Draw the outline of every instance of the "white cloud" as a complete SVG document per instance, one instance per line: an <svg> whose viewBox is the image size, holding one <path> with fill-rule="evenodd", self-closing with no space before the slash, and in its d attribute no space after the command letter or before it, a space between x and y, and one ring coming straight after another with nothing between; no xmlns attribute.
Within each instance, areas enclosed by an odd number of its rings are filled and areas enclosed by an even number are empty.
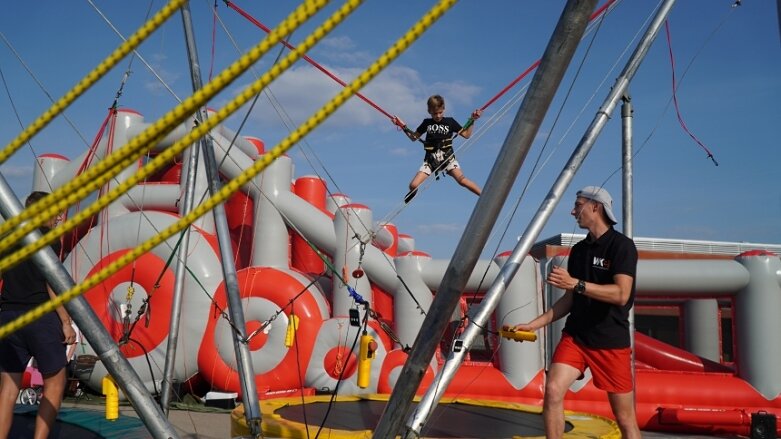
<svg viewBox="0 0 781 439"><path fill-rule="evenodd" d="M339 51L344 50L353 50L356 46L353 40L346 36L341 36L337 37L330 37L326 38L319 43L318 48L325 48Z"/></svg>
<svg viewBox="0 0 781 439"><path fill-rule="evenodd" d="M419 151L415 150L414 152L411 148L397 147L396 148L392 148L388 149L388 153L393 156L402 157L406 157L414 155L419 154Z"/></svg>
<svg viewBox="0 0 781 439"><path fill-rule="evenodd" d="M338 37L329 37L320 42L313 50L314 55L309 55L320 65L320 60L326 60L333 64L337 64L357 66L362 66L367 65L373 61L374 57L367 51L363 51L355 50L357 46L353 40L345 35Z"/></svg>
<svg viewBox="0 0 781 439"><path fill-rule="evenodd" d="M473 102L475 97L481 92L481 87L461 81L454 81L452 82L436 82L431 84L430 88L437 91L435 93L442 95L446 99L447 113L452 114L454 111L460 113L470 113L474 108L461 108Z"/></svg>
<svg viewBox="0 0 781 439"><path fill-rule="evenodd" d="M309 65L301 65L289 70L271 84L270 89L274 97L278 101L295 124L302 123L331 99L342 89L341 85ZM417 116L425 113L425 99L420 92L422 82L416 70L403 67L390 67L360 91L364 98L389 113L417 121ZM335 112L326 122L331 126L343 127L374 126L389 130L394 128L386 116L359 97L354 96ZM268 104L256 106L253 117L262 126L278 126L280 118L272 107ZM360 68L351 68L324 66L322 67L347 84L364 70Z"/></svg>
<svg viewBox="0 0 781 439"><path fill-rule="evenodd" d="M135 70L143 70L144 78L147 79L144 83L144 89L155 95L169 94L166 85L173 90L174 86L182 76L181 72L168 70L163 66L164 62L168 59L167 55L158 52L152 55L153 61L149 62L152 69L154 69L154 73L150 72L148 67L139 63ZM158 76L165 82L164 86L157 77Z"/></svg>

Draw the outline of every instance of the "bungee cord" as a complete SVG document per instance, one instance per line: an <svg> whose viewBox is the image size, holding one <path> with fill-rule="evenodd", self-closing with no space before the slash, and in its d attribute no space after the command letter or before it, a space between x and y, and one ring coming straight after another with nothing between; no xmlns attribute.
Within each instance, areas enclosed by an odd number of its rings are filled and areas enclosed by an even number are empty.
<svg viewBox="0 0 781 439"><path fill-rule="evenodd" d="M132 53L126 70L123 76L119 87L115 95L113 104L109 108L108 113L91 144L86 141L85 137L72 120L68 116L63 110L63 116L74 131L88 147L88 152L76 174L82 173L87 168L94 158L99 143L102 139L106 127L112 119L112 131L117 112L119 99L123 93L124 87L132 71L133 60L138 57L158 80L173 94L176 99L180 101L170 88L149 63L134 49ZM56 103L46 88L27 65L18 53L3 36L5 42L25 69L52 104ZM91 1L91 0L87 0L95 10L123 41L128 41L116 28L100 9ZM145 218L147 214L141 209L138 203L131 195L127 195L128 199L137 207ZM76 242L77 237L74 231L69 247L82 246L82 242ZM148 21L152 6L151 0L143 22ZM51 192L52 186L47 175L42 173ZM38 155L28 141L33 155L37 157ZM22 130L25 127L17 114ZM37 166L41 166L40 162L36 161ZM116 179L112 180L117 183ZM12 106L15 107L12 101Z"/></svg>
<svg viewBox="0 0 781 439"><path fill-rule="evenodd" d="M675 91L677 87L676 87L675 83L675 79L674 66L673 69L673 99L675 103L676 107L676 110L678 110L677 105L677 101L675 98ZM531 176L529 181L528 181L526 186L524 187L522 192L518 201L520 203L521 199L525 193L529 183L531 182L532 178ZM540 157L539 156L536 163L535 161L535 165L533 171L532 169L532 174L535 176L540 174L534 174L534 169L536 169L537 165L538 162L539 164L539 159ZM710 152L706 150L707 151L709 155L708 159L709 158L714 161L714 162L718 167L718 165ZM494 354L495 355L499 347L497 343L497 345L496 347L493 351L491 355L492 358ZM292 313L293 303L294 305L294 299L292 299L289 304ZM502 234L502 239L501 237L500 242L504 239L504 235L506 234L507 230L508 229L505 229L505 233ZM680 114L679 115L679 119L684 127L684 129L686 129L685 125L681 119ZM2 335L2 330L5 328L0 328L0 337L4 336ZM545 144L546 146L550 138L550 136L546 139ZM366 326L366 317L364 320L364 329ZM236 139L234 138L235 139L231 142L231 146L232 146ZM216 1L215 3L215 18L216 16ZM365 244L361 239L361 244L359 245L365 245ZM128 339L126 340L130 340L130 333L128 333ZM697 142L704 148L705 148L698 140ZM244 341L248 342L250 337L246 337L248 338ZM271 318L268 322L270 325L271 320L273 320L273 318ZM694 138L694 137L690 132L689 134L690 136ZM670 49L671 53L671 59L672 57L672 49ZM353 350L355 346L355 341L353 344ZM258 94L256 94L255 97L256 100L258 95ZM322 257L322 256L318 251L318 255ZM371 314L367 312L367 316L369 316ZM382 323L378 318L378 323L379 321L381 325ZM370 237L373 236L373 233L369 235ZM334 275L338 275L337 274L334 270ZM134 323L134 327L136 322L137 324L138 319ZM543 146L543 151L545 150L545 146ZM318 430L318 435L320 434L320 430ZM336 391L334 391L334 395L336 395ZM2 73L0 70L0 75L2 75ZM310 244L311 247L311 243L309 243L309 241L306 242ZM337 390L338 388L338 381L337 383ZM558 115L556 120L558 121ZM150 365L150 371L151 369L151 363ZM340 375L340 381L342 377ZM540 154L541 157L542 153L542 151ZM475 381L477 378L478 377L475 377ZM360 267L360 262L359 264L359 269ZM320 428L322 429L322 424ZM224 159L223 160L227 159L227 157ZM669 39L669 35L668 33L668 37ZM253 100L253 104L254 106L254 102ZM686 130L687 132L688 134L688 130ZM367 308L368 310L368 306L367 304ZM140 319L140 315L139 313L139 317ZM148 359L147 357L147 361L149 361ZM300 379L300 375L299 373L299 377ZM117 99L119 96L118 94ZM325 422L325 418L324 421L322 422ZM211 77L211 72L210 75ZM555 126L555 121L554 124ZM237 135L238 137L238 132ZM517 209L517 204L516 207ZM515 213L514 211L513 214ZM386 258L387 260L387 255ZM300 292L299 295L301 294ZM139 312L140 314L140 309ZM300 370L300 365L299 368ZM330 406L329 409L330 411Z"/></svg>
<svg viewBox="0 0 781 439"><path fill-rule="evenodd" d="M309 247L313 249L320 259L327 264L328 263L320 252L306 237L297 227L276 205L272 199L263 193L261 189L256 187L260 194L267 199L277 212L284 218L286 223L304 240ZM358 214L355 218L360 225L368 234L366 235L357 231L351 222L345 222L358 242L354 245L360 245L364 248L373 237L375 233L369 226L365 224ZM425 316L426 313L419 301L414 295L407 285L403 278L398 273L393 262L385 252L381 252L382 256L388 264L403 288L413 301L420 312ZM288 123L292 120L276 99L270 87L268 87L262 91L268 95L270 102L282 119L282 122L290 129ZM306 147L310 150L310 154L314 156L338 191L341 191L334 177L329 173L327 168L322 163L314 150L309 147L306 139L302 139L300 143L302 148ZM317 168L313 165L309 159L309 155L303 150L305 157L321 180L325 180L319 174ZM244 118L239 129L233 139L238 136L251 111L251 107ZM223 28L238 51L238 46L223 23ZM386 324L384 329L393 340L398 340L398 337L388 331L390 328ZM343 284L347 285L348 273L342 273L340 277ZM326 186L327 194L334 200L334 193ZM331 272L338 274L334 268L331 268ZM346 249L346 251L352 250L354 246ZM253 107L257 99L257 95L252 105Z"/></svg>
<svg viewBox="0 0 781 439"><path fill-rule="evenodd" d="M741 5L739 1L735 1L730 9L708 35L692 56L682 73L678 82L678 89L685 78L691 67L718 32L732 15L736 8ZM673 101L672 95L668 100L663 110L660 114L648 135L633 153L632 158L635 159L655 135L661 124L664 117ZM605 184L622 169L618 166L611 174L606 177L604 184Z"/></svg>
<svg viewBox="0 0 781 439"><path fill-rule="evenodd" d="M227 6L235 11L245 18L254 25L268 34L271 30L251 15L229 0L223 0ZM302 58L315 68L336 82L343 87L347 86L347 83L311 58L307 55L303 55ZM358 91L355 95L375 109L390 119L394 117L378 105L359 92ZM295 50L295 46L289 44L285 38L279 42L290 50Z"/></svg>
<svg viewBox="0 0 781 439"><path fill-rule="evenodd" d="M669 19L665 21L665 29L667 40L671 67L672 87L672 97L678 121L682 128L706 153L708 158L713 162L715 166L719 165L712 153L688 128L682 117L679 106L677 96L677 86L675 72L675 64L672 46L669 23Z"/></svg>
<svg viewBox="0 0 781 439"><path fill-rule="evenodd" d="M31 78L52 104L56 102L50 93L40 80L34 73L15 48L2 32L0 32L0 37ZM76 133L85 145L89 145L89 143L75 124L63 109L62 115L65 120ZM23 131L25 127L17 113L17 118ZM32 136L23 142L28 144ZM10 93L8 93L9 97L10 100ZM15 106L12 101L12 106Z"/></svg>
<svg viewBox="0 0 781 439"><path fill-rule="evenodd" d="M177 102L182 102L182 101L171 88L152 65L139 53L137 49L133 49L132 53L142 62L149 71L166 90L175 98ZM123 42L127 41L127 38L121 33L101 10L94 4L93 0L87 0L88 2L98 14ZM151 0L150 2L150 9L151 7Z"/></svg>
<svg viewBox="0 0 781 439"><path fill-rule="evenodd" d="M317 112L301 127L266 154L238 177L232 180L206 202L156 236L149 239L132 251L125 254L86 280L81 284L64 292L55 299L0 328L0 339L10 332L38 318L43 314L83 293L105 279L132 260L164 241L210 210L264 169L274 160L294 145L297 140L307 134L329 116L361 87L376 75L411 44L446 11L454 4L455 0L443 1L437 4L371 66L354 80L351 85L343 90ZM357 5L347 4L337 13L339 20ZM251 87L242 94L247 100L258 91ZM228 111L235 111L234 107Z"/></svg>
<svg viewBox="0 0 781 439"><path fill-rule="evenodd" d="M153 173L157 168L165 163L174 155L179 153L229 115L245 102L265 84L281 73L283 67L275 66L270 73L262 77L225 107L172 146L149 162L136 173L105 196L99 198L89 207L64 223L57 229L62 229L64 233L76 226L83 220L99 211L130 188ZM146 250L140 251L144 246L137 247L133 252L127 253L121 258L122 262L116 261L101 271L103 277L101 281L117 270L171 236L164 236L160 234L144 242L149 246ZM0 261L1 266L4 262L9 266L28 256L56 238L53 229L41 239L6 258ZM177 233L218 203L213 201L207 208L202 205L198 209L193 211L166 230L170 231L178 228ZM285 30L291 24L300 22L315 13L318 7L306 7L301 6L280 26ZM350 11L357 5L355 1L348 4L324 24L321 28L331 28ZM256 162L254 168L244 172L245 177L249 176L251 171L258 173L277 157L268 154L269 159ZM71 289L73 297L87 291L99 282L87 281ZM220 194L213 197L225 199L230 193L230 187L223 187ZM30 312L28 316L36 318L48 311L39 308ZM257 50L249 52L252 54L270 46L267 40L256 46ZM289 56L284 66L288 67L297 56L298 52L294 51ZM318 38L313 34L307 39L307 43L313 45ZM56 300L61 302L57 306L62 303L66 293L62 293ZM323 6L325 1L321 1L309 6ZM280 147L277 155L281 155L285 147ZM321 32L318 36L322 37L325 32ZM54 302L50 301L48 307ZM189 223L185 222L190 217ZM235 186L234 191L239 188Z"/></svg>
<svg viewBox="0 0 781 439"><path fill-rule="evenodd" d="M529 177L525 183L516 201L501 235L497 241L497 245L493 251L491 259L493 260L499 252L499 248L503 241L508 231L513 218L516 214L525 195L531 184L531 180L539 164L554 130L568 102L575 85L588 58L602 24L607 16L607 14L601 15L601 19L596 22L596 28L588 44L561 103L553 121L550 129L532 167ZM467 306L471 308L477 297L476 291L472 296ZM482 285L488 273L488 267L483 274L479 285ZM591 16L598 16L596 12ZM606 3L605 8L610 5ZM611 0L610 4L614 3ZM487 328L482 329L487 330Z"/></svg>
<svg viewBox="0 0 781 439"><path fill-rule="evenodd" d="M224 71L220 75L135 137L127 144L108 156L96 165L11 219L0 225L0 235L18 227L10 234L0 243L0 251L7 248L44 222L66 208L76 200L84 198L132 163L161 140L170 131L243 72L273 46L283 33L301 24L325 4L325 0L312 0L310 5L300 7L274 32ZM294 51L287 57L283 66L277 65L219 111L169 148L159 154L127 180L118 185L111 193L116 194L114 199L100 198L89 208L77 215L82 220L87 218L87 210L93 214L113 201L136 184L149 176L213 128L252 97L251 93L256 93L291 66L301 53ZM69 219L59 228L48 233L45 239L52 239L74 228L78 223ZM0 270L16 263L20 260L21 251L0 260ZM30 254L52 241L38 241ZM313 35L306 42L312 45L324 35ZM334 23L328 23L328 27L333 27ZM25 219L24 225L17 227Z"/></svg>
<svg viewBox="0 0 781 439"><path fill-rule="evenodd" d="M132 50L136 47L175 13L185 0L171 0L167 4L124 43L120 46L60 99L48 110L31 124L18 136L0 152L0 165L4 162L25 143L42 129L90 87L102 77Z"/></svg>

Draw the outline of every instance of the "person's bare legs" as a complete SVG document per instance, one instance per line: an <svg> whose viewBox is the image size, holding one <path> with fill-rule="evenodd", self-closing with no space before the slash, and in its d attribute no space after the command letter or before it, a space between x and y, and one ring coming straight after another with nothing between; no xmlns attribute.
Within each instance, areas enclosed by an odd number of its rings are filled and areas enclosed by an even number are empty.
<svg viewBox="0 0 781 439"><path fill-rule="evenodd" d="M20 387L22 378L22 373L16 373L0 372L0 439L7 439L13 419L13 413L15 404L20 391Z"/></svg>
<svg viewBox="0 0 781 439"><path fill-rule="evenodd" d="M44 376L43 393L42 399L38 408L35 427L34 439L47 439L56 419L63 398L66 381L66 375L65 368L64 368L55 373Z"/></svg>
<svg viewBox="0 0 781 439"><path fill-rule="evenodd" d="M553 363L547 375L545 389L543 407L543 417L547 439L554 438L561 438L564 433L565 422L564 411L564 400L566 393L571 385L581 374L579 370L569 365L561 363Z"/></svg>
<svg viewBox="0 0 781 439"><path fill-rule="evenodd" d="M634 392L631 391L627 393L608 393L608 398L615 418L621 432L622 438L633 439L639 439L642 437L637 423L634 398Z"/></svg>
<svg viewBox="0 0 781 439"><path fill-rule="evenodd" d="M474 182L466 177L463 173L459 168L454 168L448 172L456 181L460 185L466 188L478 196L481 195L481 190L479 186Z"/></svg>
<svg viewBox="0 0 781 439"><path fill-rule="evenodd" d="M409 190L412 191L419 187L422 183L429 175L423 172L419 171L418 171L413 178L409 184Z"/></svg>
<svg viewBox="0 0 781 439"><path fill-rule="evenodd" d="M404 203L409 203L416 194L417 190L421 183L430 175L423 172L418 171L409 184L409 191L406 195L404 199Z"/></svg>

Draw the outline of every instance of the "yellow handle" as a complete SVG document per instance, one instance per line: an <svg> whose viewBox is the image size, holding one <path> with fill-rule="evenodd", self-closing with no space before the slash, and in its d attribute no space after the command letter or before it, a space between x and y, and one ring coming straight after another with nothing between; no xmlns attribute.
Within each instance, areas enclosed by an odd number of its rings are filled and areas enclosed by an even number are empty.
<svg viewBox="0 0 781 439"><path fill-rule="evenodd" d="M106 404L105 415L106 419L112 421L118 419L119 415L119 392L116 383L110 375L105 375L102 381L102 392L106 397Z"/></svg>
<svg viewBox="0 0 781 439"><path fill-rule="evenodd" d="M375 357L375 352L377 348L377 345L372 336L365 334L361 336L359 356L359 363L357 383L360 388L365 388L369 386L371 375L371 362Z"/></svg>
<svg viewBox="0 0 781 439"><path fill-rule="evenodd" d="M527 331L516 331L500 330L499 333L502 337L520 342L525 341L529 341L533 342L537 340L537 336L535 332Z"/></svg>
<svg viewBox="0 0 781 439"><path fill-rule="evenodd" d="M288 349L293 346L295 339L295 332L297 331L299 323L299 318L294 314L290 314L289 318L285 340L285 345Z"/></svg>

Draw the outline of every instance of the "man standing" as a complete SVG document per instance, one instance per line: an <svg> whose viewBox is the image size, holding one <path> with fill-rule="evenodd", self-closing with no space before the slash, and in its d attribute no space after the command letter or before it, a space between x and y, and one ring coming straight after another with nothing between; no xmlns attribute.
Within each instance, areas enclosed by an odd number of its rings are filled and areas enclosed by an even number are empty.
<svg viewBox="0 0 781 439"><path fill-rule="evenodd" d="M634 388L631 357L631 346L628 317L635 297L635 281L638 256L634 241L613 229L616 220L612 210L612 197L602 187L588 186L578 192L574 207L571 212L580 227L589 231L587 237L573 246L569 255L568 268L554 267L546 280L550 285L565 290L565 294L548 310L530 322L513 326L512 330L535 331L567 315L561 339L554 353L546 381L543 412L547 438L560 438L564 431L564 398L571 385L581 377L587 367L591 370L594 386L607 392L610 404L623 438L641 439L634 404Z"/></svg>
<svg viewBox="0 0 781 439"><path fill-rule="evenodd" d="M59 307L55 313L49 313L27 326L0 340L0 439L7 439L13 419L14 406L19 393L23 373L31 357L35 358L38 369L43 377L44 383L43 395L36 418L34 438L39 439L47 438L53 426L62 401L66 380L66 346L75 342L75 332L71 324L71 320L64 307ZM55 296L39 269L31 260L28 259L2 273L3 286L0 295L0 326L8 323ZM25 202L26 208L48 194L43 192L32 192ZM48 228L42 228L42 233L48 232ZM56 253L59 246L52 245Z"/></svg>

